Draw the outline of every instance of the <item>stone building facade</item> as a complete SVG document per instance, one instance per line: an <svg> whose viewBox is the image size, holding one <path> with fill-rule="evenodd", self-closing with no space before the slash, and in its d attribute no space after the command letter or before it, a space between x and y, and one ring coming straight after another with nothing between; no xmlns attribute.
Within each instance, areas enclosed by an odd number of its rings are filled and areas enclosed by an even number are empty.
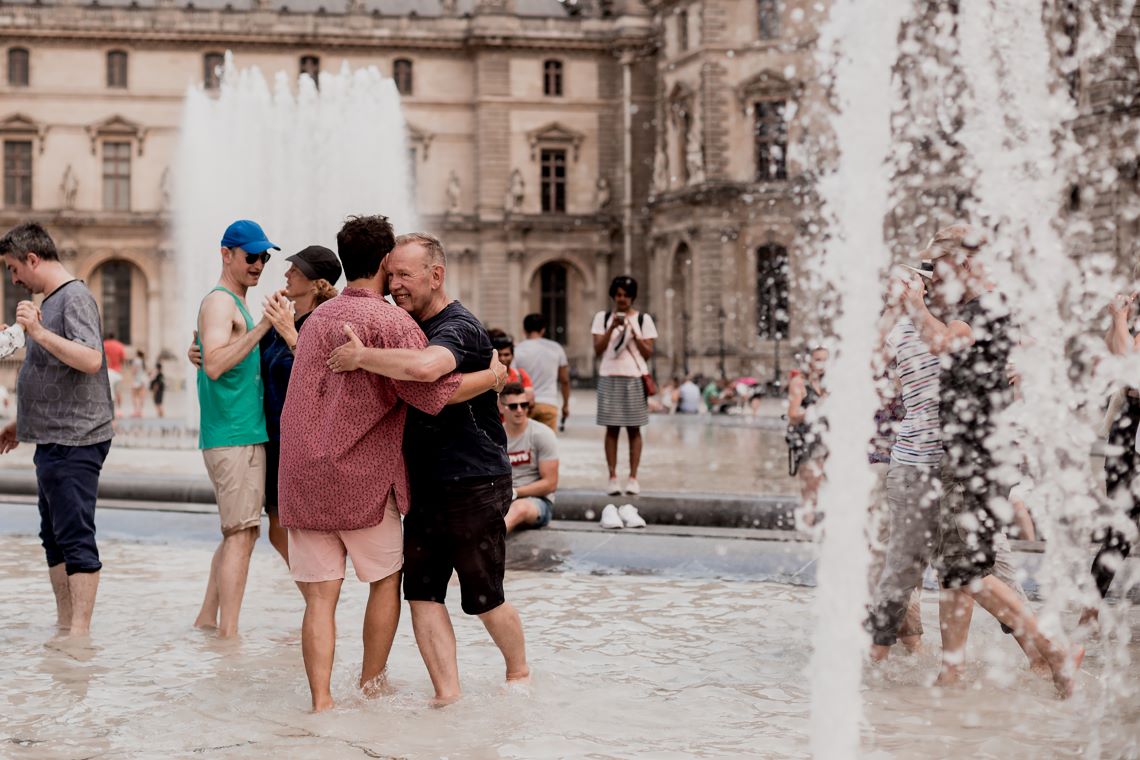
<svg viewBox="0 0 1140 760"><path fill-rule="evenodd" d="M169 226L169 174L186 86L210 85L224 51L233 51L238 65L291 73L373 64L397 80L408 125L419 216L424 227L440 234L450 252L449 289L489 324L519 334L524 313L543 311L580 377L593 373L590 316L606 306L609 278L631 272L642 284L639 305L654 315L660 331L656 371L785 377L794 351L821 332L814 259L821 223L814 189L828 126L816 55L818 32L829 5L811 0L129 0L0 0L0 138L4 146L4 191L0 227L31 217L47 223L76 273L89 281L104 310L107 328L154 355L181 355L189 330L173 307L176 283ZM1060 211L1083 218L1073 249L1102 251L1126 269L1137 254L1137 71L1134 42L1140 11L1138 2L1131 22L1110 28L1109 43L1094 55L1059 54L1057 64L1067 71L1078 111L1073 130L1091 158ZM900 204L888 230L899 255L961 211L969 190L952 182L926 182ZM934 16L956 13L956 0L939 0L913 28L935 34ZM0 304L9 320L19 293L7 283ZM1054 20L1061 36L1079 31L1062 13Z"/></svg>
<svg viewBox="0 0 1140 760"><path fill-rule="evenodd" d="M555 0L373 0L320 3L316 0L162 0L0 4L0 44L5 58L0 87L0 138L4 146L5 185L0 228L31 218L47 224L76 275L88 281L103 309L106 329L152 356L182 354L192 326L179 323L169 209L170 175L186 87L216 87L216 67L230 50L239 66L296 73L373 65L396 80L408 126L418 214L424 227L440 235L450 253L449 288L488 324L519 334L524 314L542 310L551 322L550 334L565 344L577 374L592 374L591 316L606 304L609 278L624 271L644 271L644 232L633 221L647 201L653 149L654 37L650 16L635 2L561 3ZM0 307L10 320L21 292L8 283Z"/></svg>

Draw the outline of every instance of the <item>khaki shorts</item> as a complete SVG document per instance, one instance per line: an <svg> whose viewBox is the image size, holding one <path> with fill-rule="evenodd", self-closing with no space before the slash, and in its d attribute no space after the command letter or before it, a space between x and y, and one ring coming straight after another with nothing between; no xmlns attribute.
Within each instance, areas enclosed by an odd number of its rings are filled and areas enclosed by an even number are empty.
<svg viewBox="0 0 1140 760"><path fill-rule="evenodd" d="M559 408L555 405L535 403L530 411L529 418L546 425L556 432L558 425Z"/></svg>
<svg viewBox="0 0 1140 760"><path fill-rule="evenodd" d="M403 537L400 515L391 495L382 520L378 525L358 530L327 532L289 528L288 533L290 572L296 582L320 582L345 579L346 556L350 557L358 580L365 583L374 583L399 571L403 565Z"/></svg>
<svg viewBox="0 0 1140 760"><path fill-rule="evenodd" d="M219 447L202 450L203 456L208 474L215 490L223 536L228 536L249 528L260 529L262 508L264 503L266 476L265 447L261 444L240 446Z"/></svg>

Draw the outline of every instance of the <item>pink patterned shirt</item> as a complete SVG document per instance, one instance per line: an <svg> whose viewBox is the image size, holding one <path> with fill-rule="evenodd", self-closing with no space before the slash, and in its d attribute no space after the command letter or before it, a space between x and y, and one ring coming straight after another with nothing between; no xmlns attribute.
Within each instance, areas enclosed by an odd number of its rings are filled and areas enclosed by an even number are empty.
<svg viewBox="0 0 1140 760"><path fill-rule="evenodd" d="M357 530L380 524L389 493L394 491L399 512L406 515L409 507L408 483L403 448L405 418L409 404L428 414L439 414L460 384L461 375L455 372L433 383L396 381L362 370L336 374L327 368L328 355L345 341L343 326L347 321L366 347L422 349L429 344L411 316L373 292L357 288L346 288L341 295L319 306L308 318L299 338L282 416L279 488L279 514L283 527L319 531Z"/></svg>

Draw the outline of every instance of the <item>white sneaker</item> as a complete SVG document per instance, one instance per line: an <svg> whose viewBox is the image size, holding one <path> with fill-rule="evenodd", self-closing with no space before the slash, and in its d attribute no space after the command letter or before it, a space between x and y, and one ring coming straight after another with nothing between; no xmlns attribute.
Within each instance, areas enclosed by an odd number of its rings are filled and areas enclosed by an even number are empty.
<svg viewBox="0 0 1140 760"><path fill-rule="evenodd" d="M640 494L640 487L636 478L630 477L625 488L625 494L636 495Z"/></svg>
<svg viewBox="0 0 1140 760"><path fill-rule="evenodd" d="M623 519L619 514L618 508L613 504L608 504L603 508L601 516L600 524L603 529L621 529L624 525Z"/></svg>
<svg viewBox="0 0 1140 760"><path fill-rule="evenodd" d="M631 504L625 504L617 509L617 514L626 528L645 528L647 524L645 520L640 516L636 507Z"/></svg>
<svg viewBox="0 0 1140 760"><path fill-rule="evenodd" d="M609 484L606 493L609 495L618 495L622 494L622 489L618 480L615 476L609 479Z"/></svg>

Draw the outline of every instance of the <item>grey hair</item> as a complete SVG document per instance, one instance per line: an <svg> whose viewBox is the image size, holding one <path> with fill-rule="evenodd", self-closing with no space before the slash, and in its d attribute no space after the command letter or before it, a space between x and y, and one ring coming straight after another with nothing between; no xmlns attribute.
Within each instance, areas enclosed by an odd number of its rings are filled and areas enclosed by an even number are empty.
<svg viewBox="0 0 1140 760"><path fill-rule="evenodd" d="M419 244L429 253L429 266L439 265L446 268L446 255L441 241L431 234L424 232L414 232L397 236L395 240L395 246L397 247L409 244Z"/></svg>

